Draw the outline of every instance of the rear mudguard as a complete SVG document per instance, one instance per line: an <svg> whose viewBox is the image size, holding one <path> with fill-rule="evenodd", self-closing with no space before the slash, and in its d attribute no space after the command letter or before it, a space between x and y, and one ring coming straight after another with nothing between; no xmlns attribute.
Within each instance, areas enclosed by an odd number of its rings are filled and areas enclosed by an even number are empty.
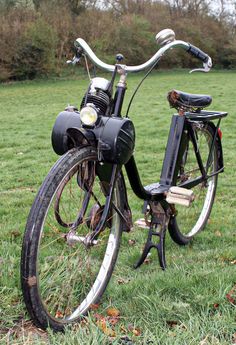
<svg viewBox="0 0 236 345"><path fill-rule="evenodd" d="M222 145L219 133L217 131L216 142L217 147L218 169L216 170L221 170L222 173L223 171L224 165L223 154ZM214 133L217 129L217 128L213 122L209 121L208 124L214 131Z"/></svg>

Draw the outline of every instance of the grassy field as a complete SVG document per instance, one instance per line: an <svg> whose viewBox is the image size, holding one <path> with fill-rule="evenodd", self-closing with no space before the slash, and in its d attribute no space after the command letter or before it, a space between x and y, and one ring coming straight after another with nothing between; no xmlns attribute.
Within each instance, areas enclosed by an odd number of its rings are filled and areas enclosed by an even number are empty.
<svg viewBox="0 0 236 345"><path fill-rule="evenodd" d="M229 116L222 123L225 172L219 176L218 189L212 213L206 229L194 239L190 245L179 248L167 234L166 253L168 267L165 272L161 271L155 253L151 257L150 262L136 271L132 268L139 256L145 239L145 231L137 228L129 234L124 234L117 264L113 277L98 309L90 314L87 323L67 330L65 334L55 334L50 331L46 333L38 330L32 325L26 312L21 295L19 274L21 245L26 219L37 190L51 166L58 158L52 150L50 140L51 132L56 116L68 103L78 105L86 89L87 81L84 76L79 76L77 80L45 81L5 84L0 86L0 172L0 344L125 344L130 345L134 344L223 345L236 344L236 196L236 155L236 72L216 72L190 75L186 72L162 72L153 74L144 84L131 109L130 115L136 126L137 139L135 155L144 185L158 181L167 138L172 111L166 102L166 92L173 88L195 93L210 93L213 97L212 109L229 111ZM132 208L134 220L142 216L141 211L142 202L135 197L128 186L130 204ZM107 307L114 307L120 314L114 325L110 324L107 312ZM127 93L129 97L140 79L140 75L130 76ZM106 330L96 321L96 314L103 315L107 322Z"/></svg>

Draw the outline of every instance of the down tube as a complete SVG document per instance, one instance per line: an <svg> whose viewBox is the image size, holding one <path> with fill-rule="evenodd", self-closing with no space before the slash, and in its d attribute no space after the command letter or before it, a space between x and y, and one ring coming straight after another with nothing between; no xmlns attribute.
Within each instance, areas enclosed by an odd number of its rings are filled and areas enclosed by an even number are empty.
<svg viewBox="0 0 236 345"><path fill-rule="evenodd" d="M151 200L152 198L152 194L147 191L144 188L141 182L140 178L136 164L134 157L135 156L131 156L131 157L127 163L125 165L126 170L131 187L134 193L141 199L146 200Z"/></svg>

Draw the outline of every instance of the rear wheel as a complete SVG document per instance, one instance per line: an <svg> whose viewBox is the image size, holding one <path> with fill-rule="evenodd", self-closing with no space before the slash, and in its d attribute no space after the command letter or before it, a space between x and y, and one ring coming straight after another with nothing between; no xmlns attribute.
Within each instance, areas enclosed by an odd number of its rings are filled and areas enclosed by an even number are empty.
<svg viewBox="0 0 236 345"><path fill-rule="evenodd" d="M218 175L214 175L205 181L192 188L195 198L190 207L188 208L183 206L175 205L176 215L170 220L169 227L169 231L172 238L175 242L181 245L185 245L198 233L204 228L210 215L213 204L216 191ZM192 141L189 139L181 164L177 181L177 186L184 182L201 176L201 172L198 165L193 147ZM197 124L193 126L198 145L204 167L206 167L211 146L214 135L214 129L208 124L202 126ZM208 175L216 171L218 166L217 157L217 143L215 143L209 164Z"/></svg>
<svg viewBox="0 0 236 345"><path fill-rule="evenodd" d="M22 285L24 298L27 308L36 325L44 329L49 326L56 330L62 330L67 324L78 320L87 313L92 304L97 303L106 288L112 273L118 253L121 235L121 220L114 207L112 207L105 228L91 245L86 245L86 240L99 222L103 212L106 198L103 186L97 174L97 152L92 148L85 148L79 151L75 149L71 150L58 161L47 176L36 198L31 210L26 227L23 245L21 268ZM115 207L120 208L120 194L117 180L116 179L112 202ZM73 226L77 231L72 232Z"/></svg>

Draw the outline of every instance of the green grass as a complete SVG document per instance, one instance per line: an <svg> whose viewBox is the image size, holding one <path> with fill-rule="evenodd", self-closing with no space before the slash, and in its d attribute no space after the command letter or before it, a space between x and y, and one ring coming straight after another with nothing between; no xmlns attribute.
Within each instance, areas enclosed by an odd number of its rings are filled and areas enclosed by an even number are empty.
<svg viewBox="0 0 236 345"><path fill-rule="evenodd" d="M213 97L212 109L229 111L229 116L222 123L225 172L219 176L217 195L209 223L204 231L196 237L188 247L177 247L167 234L166 253L168 268L162 273L154 251L151 257L150 263L137 270L132 268L139 256L146 237L145 230L136 229L129 234L124 234L116 269L98 311L90 314L87 324L68 329L65 334L54 334L51 330L47 334L34 330L29 322L21 296L19 272L21 245L26 219L37 190L48 171L57 158L51 147L51 130L57 114L64 109L68 103L78 105L86 89L87 81L83 76L79 80L45 81L5 84L0 86L0 126L1 130L0 145L0 338L0 344L80 344L126 344L133 344L228 345L236 343L236 317L235 306L226 296L236 284L236 228L235 224L236 214L236 162L235 158L236 146L236 72L224 72L190 75L185 72L162 72L153 74L144 84L131 108L130 115L135 124L137 137L135 155L143 183L148 184L159 179L172 112L166 100L166 92L173 88L195 93L210 93ZM105 315L108 306L113 306L121 312L119 322L114 326L115 336L112 340L96 325L94 313ZM135 197L127 185L134 220L142 216L141 211L142 202ZM135 75L128 78L128 97L131 93L141 76ZM134 245L129 245L130 238L136 241Z"/></svg>

